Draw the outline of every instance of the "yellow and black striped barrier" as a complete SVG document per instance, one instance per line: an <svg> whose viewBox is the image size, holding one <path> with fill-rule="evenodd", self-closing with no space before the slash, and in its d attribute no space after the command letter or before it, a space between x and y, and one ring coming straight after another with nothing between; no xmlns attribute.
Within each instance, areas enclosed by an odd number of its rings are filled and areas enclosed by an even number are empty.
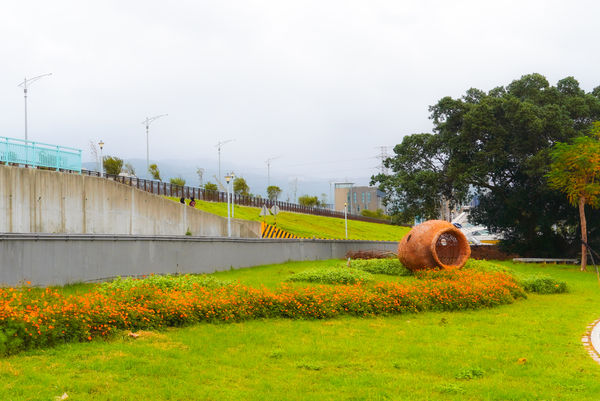
<svg viewBox="0 0 600 401"><path fill-rule="evenodd" d="M267 224L264 222L262 222L262 238L270 238L293 239L299 239L302 238L295 235L280 229L272 225Z"/></svg>
<svg viewBox="0 0 600 401"><path fill-rule="evenodd" d="M346 240L348 239L336 238L308 237L301 237L278 228L263 221L261 224L261 238L282 239L310 239L333 240Z"/></svg>

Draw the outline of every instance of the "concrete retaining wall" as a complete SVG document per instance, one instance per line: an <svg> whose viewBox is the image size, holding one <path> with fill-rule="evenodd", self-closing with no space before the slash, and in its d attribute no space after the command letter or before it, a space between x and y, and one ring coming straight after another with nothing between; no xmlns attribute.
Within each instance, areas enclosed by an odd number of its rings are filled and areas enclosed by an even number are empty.
<svg viewBox="0 0 600 401"><path fill-rule="evenodd" d="M398 242L321 240L241 239L193 237L179 236L133 236L99 235L0 234L0 285L16 285L28 281L40 286L55 285L84 281L96 281L118 276L147 275L153 273L205 273L236 268L290 261L321 260L344 257L348 250L363 250L376 249L396 251Z"/></svg>
<svg viewBox="0 0 600 401"><path fill-rule="evenodd" d="M153 235L183 235L189 229L193 235L208 236L227 236L227 219L189 207L149 193L102 178L44 170L13 167L0 165L0 232L15 233L71 233ZM233 219L232 224L232 237L260 238L260 223Z"/></svg>

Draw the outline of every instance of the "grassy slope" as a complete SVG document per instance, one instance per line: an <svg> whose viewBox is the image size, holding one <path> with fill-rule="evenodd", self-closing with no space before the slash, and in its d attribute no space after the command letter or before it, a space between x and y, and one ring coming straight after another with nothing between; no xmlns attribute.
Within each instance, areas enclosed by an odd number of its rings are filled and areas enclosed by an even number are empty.
<svg viewBox="0 0 600 401"><path fill-rule="evenodd" d="M301 237L312 237L334 239L345 238L344 219L287 212L280 212L277 217L277 227ZM398 241L408 232L410 228L404 227L358 221L348 220L348 239ZM198 201L195 208L227 218L227 204L214 202ZM260 209L251 207L235 206L235 218L262 222L263 218L259 216ZM268 216L265 221L272 225L276 219L272 216ZM177 201L175 198L168 198Z"/></svg>
<svg viewBox="0 0 600 401"><path fill-rule="evenodd" d="M0 360L0 400L48 400L67 392L72 400L194 400L201 399L224 400L388 400L598 400L600 392L600 366L590 359L579 340L587 325L600 316L600 289L593 274L576 272L577 267L513 265L520 273L542 272L569 283L571 293L555 295L530 295L529 299L493 309L452 313L427 313L367 319L347 318L319 321L266 320L231 324L205 324L146 335L134 341L125 337L106 342L98 340L88 344L71 344L51 349L33 351ZM219 273L219 277L239 280L254 285L264 279L270 286L285 278L289 272L337 261L297 263ZM460 381L455 376L470 368L482 369L484 377ZM518 358L526 358L527 363L519 364ZM280 272L276 280L272 277L279 268Z"/></svg>

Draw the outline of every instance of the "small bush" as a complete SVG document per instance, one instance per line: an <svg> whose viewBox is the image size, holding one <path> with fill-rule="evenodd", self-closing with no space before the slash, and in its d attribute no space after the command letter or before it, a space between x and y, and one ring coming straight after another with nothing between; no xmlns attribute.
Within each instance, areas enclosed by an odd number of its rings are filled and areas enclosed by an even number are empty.
<svg viewBox="0 0 600 401"><path fill-rule="evenodd" d="M329 268L325 269L315 269L297 273L288 278L287 281L293 281L312 282L328 284L354 284L358 282L369 282L374 280L374 277L370 274L364 271L348 268Z"/></svg>
<svg viewBox="0 0 600 401"><path fill-rule="evenodd" d="M407 276L412 275L412 272L404 267L398 259L358 259L356 260L351 260L350 265L352 268L362 270L374 274L380 274L400 276Z"/></svg>
<svg viewBox="0 0 600 401"><path fill-rule="evenodd" d="M513 271L511 269L501 265L484 260L478 260L470 258L466 263L462 269L469 269L482 272L498 272L512 274Z"/></svg>
<svg viewBox="0 0 600 401"><path fill-rule="evenodd" d="M152 275L141 279L128 277L126 278L117 277L114 281L102 283L99 287L100 291L106 292L117 289L124 290L129 290L133 288L148 287L163 289L190 290L201 287L210 288L218 288L229 284L229 282L222 281L217 279L212 276L204 275Z"/></svg>
<svg viewBox="0 0 600 401"><path fill-rule="evenodd" d="M268 356L269 358L276 359L281 359L283 355L283 351L280 349L274 349Z"/></svg>
<svg viewBox="0 0 600 401"><path fill-rule="evenodd" d="M297 365L297 368L315 371L319 371L323 368L322 367L320 364L312 362L302 362Z"/></svg>
<svg viewBox="0 0 600 401"><path fill-rule="evenodd" d="M485 372L481 369L476 367L475 368L471 367L463 369L455 375L455 378L461 380L470 380L483 377L484 373Z"/></svg>
<svg viewBox="0 0 600 401"><path fill-rule="evenodd" d="M463 394L467 391L462 387L454 383L447 383L442 385L441 384L438 388L438 389L441 393L454 394Z"/></svg>
<svg viewBox="0 0 600 401"><path fill-rule="evenodd" d="M373 218L385 220L391 220L391 216L385 214L383 210L381 209L377 209L377 211L372 211L367 209L363 209L360 214L363 216Z"/></svg>
<svg viewBox="0 0 600 401"><path fill-rule="evenodd" d="M567 285L565 282L561 282L549 277L536 276L524 278L520 282L521 286L523 287L525 291L530 292L541 294L549 294L564 293L568 291Z"/></svg>

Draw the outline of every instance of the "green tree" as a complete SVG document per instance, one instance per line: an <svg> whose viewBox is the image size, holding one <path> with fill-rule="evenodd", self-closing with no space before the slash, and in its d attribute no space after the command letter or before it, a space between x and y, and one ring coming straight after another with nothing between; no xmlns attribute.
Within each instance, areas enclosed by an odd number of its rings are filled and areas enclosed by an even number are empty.
<svg viewBox="0 0 600 401"><path fill-rule="evenodd" d="M575 138L570 144L564 143L557 143L551 151L552 164L551 169L547 176L550 187L558 190L566 194L570 204L578 207L579 212L582 241L587 243L587 225L585 211L586 204L596 208L600 205L600 122L595 122L592 131L593 136L583 136ZM587 264L587 247L582 243L581 248L581 271L585 271Z"/></svg>
<svg viewBox="0 0 600 401"><path fill-rule="evenodd" d="M278 198L282 191L280 187L271 185L267 187L267 192L269 200L273 201L277 201Z"/></svg>
<svg viewBox="0 0 600 401"><path fill-rule="evenodd" d="M136 176L135 169L131 163L125 163L122 171L126 173L131 176Z"/></svg>
<svg viewBox="0 0 600 401"><path fill-rule="evenodd" d="M218 188L216 184L211 182L207 182L204 186L204 189L207 191L218 191Z"/></svg>
<svg viewBox="0 0 600 401"><path fill-rule="evenodd" d="M160 174L159 168L158 168L157 164L150 164L148 171L151 175L153 179L157 180L162 181Z"/></svg>
<svg viewBox="0 0 600 401"><path fill-rule="evenodd" d="M244 178L240 177L238 177L234 179L233 184L233 190L236 195L250 196L249 195L249 191L250 189L246 182Z"/></svg>
<svg viewBox="0 0 600 401"><path fill-rule="evenodd" d="M448 163L448 156L441 152L440 136L424 133L406 136L401 143L394 148L397 157L386 160L387 167L391 167L395 174L389 176L379 175L373 178L380 182L379 188L386 193L386 201L391 204L392 213L395 217L395 221L413 221L417 217L428 219L438 218L443 199L449 199L454 205L466 200L468 185L455 186L453 180L447 175Z"/></svg>
<svg viewBox="0 0 600 401"><path fill-rule="evenodd" d="M320 206L320 203L318 197L316 196L303 195L298 198L298 204L304 206L312 207L316 207Z"/></svg>
<svg viewBox="0 0 600 401"><path fill-rule="evenodd" d="M444 97L430 109L435 133L410 135L394 148L395 156L386 160L384 164L394 172L389 175L380 174L371 178L386 194L385 200L394 214L437 218L440 202L461 203L476 195L479 205L471 213L472 221L504 235L503 246L520 254L548 255L569 251L574 239L567 228L576 224L577 217L563 197L548 187L544 177L550 166L549 150L554 143L567 141L586 131L592 122L600 118L600 90L588 93L580 89L577 81L572 77L565 78L552 87L541 74L526 75L504 87L498 87L486 92L471 88L460 98Z"/></svg>
<svg viewBox="0 0 600 401"><path fill-rule="evenodd" d="M172 185L185 186L186 180L180 176L178 177L170 178L170 182Z"/></svg>
<svg viewBox="0 0 600 401"><path fill-rule="evenodd" d="M105 156L103 159L103 164L105 173L113 175L117 175L121 173L123 166L123 160L117 157L109 156Z"/></svg>

